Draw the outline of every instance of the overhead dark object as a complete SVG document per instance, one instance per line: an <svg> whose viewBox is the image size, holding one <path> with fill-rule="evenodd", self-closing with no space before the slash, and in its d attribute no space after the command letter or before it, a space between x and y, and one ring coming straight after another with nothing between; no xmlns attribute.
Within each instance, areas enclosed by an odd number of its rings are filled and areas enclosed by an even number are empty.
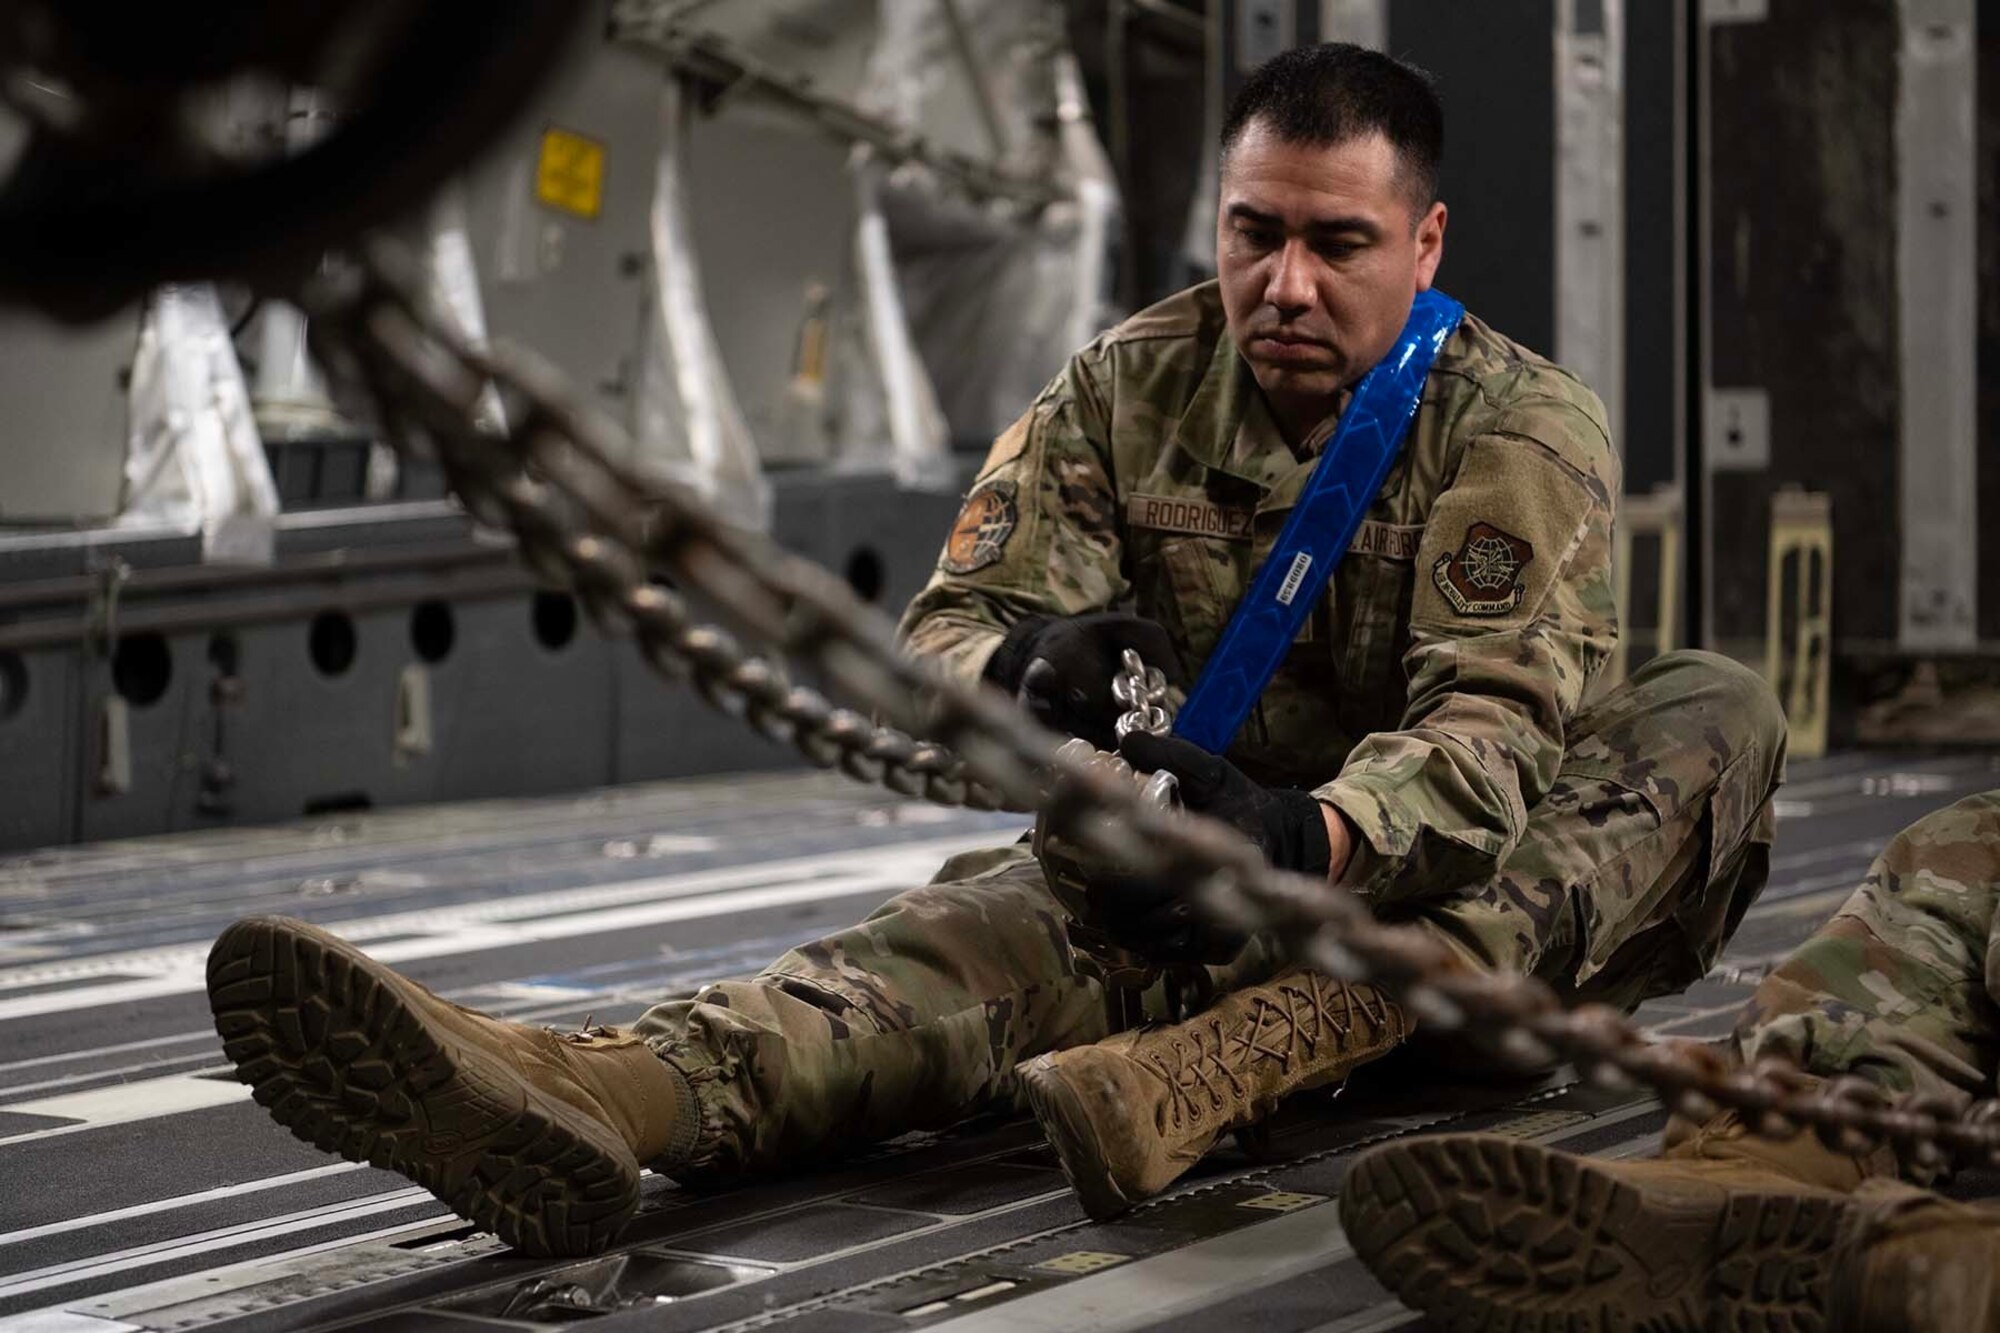
<svg viewBox="0 0 2000 1333"><path fill-rule="evenodd" d="M418 203L490 141L560 60L592 7L525 0L415 0L394 4L316 0L278 6L235 0L139 8L82 0L11 0L0 4L0 95L31 127L27 143L0 189L0 295L75 321L102 316L164 281L227 276L280 285L309 270L324 250ZM201 131L225 92L257 88L314 88L341 111L323 136L301 152L231 155Z"/></svg>

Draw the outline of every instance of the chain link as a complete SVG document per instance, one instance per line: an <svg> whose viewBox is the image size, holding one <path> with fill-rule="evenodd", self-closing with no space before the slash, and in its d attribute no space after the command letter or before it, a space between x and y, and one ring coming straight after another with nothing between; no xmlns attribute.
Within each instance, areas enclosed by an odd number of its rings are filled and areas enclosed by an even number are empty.
<svg viewBox="0 0 2000 1333"><path fill-rule="evenodd" d="M1175 708L1170 697L1165 675L1160 668L1147 666L1135 649L1122 649L1119 671L1112 677L1113 700L1125 708L1114 724L1114 734L1120 740L1134 731L1163 736L1170 732Z"/></svg>
<svg viewBox="0 0 2000 1333"><path fill-rule="evenodd" d="M1146 800L1135 783L1041 729L996 693L963 684L896 648L891 624L828 571L719 520L693 489L644 476L619 461L632 455L622 430L577 403L560 374L520 349L480 350L426 313L409 256L381 241L358 269L325 277L306 299L317 349L331 371L372 391L386 432L402 448L437 457L467 508L480 520L513 533L532 568L571 587L606 630L629 633L661 674L691 681L711 703L816 762L905 795L974 808L1039 809L1058 801L1079 812L1074 836L1101 857L1188 887L1200 906L1237 925L1297 941L1300 958L1338 978L1375 980L1397 994L1422 1023L1468 1032L1525 1066L1567 1059L1603 1084L1652 1086L1672 1109L1699 1121L1731 1107L1755 1132L1780 1138L1810 1128L1835 1150L1858 1153L1885 1142L1908 1160L1929 1166L1950 1159L2000 1164L2000 1100L1959 1110L1914 1094L1895 1097L1856 1077L1821 1082L1778 1062L1737 1068L1711 1047L1649 1041L1615 1010L1598 1004L1568 1009L1538 980L1477 969L1427 933L1376 921L1362 900L1335 885L1275 870L1232 829ZM815 669L844 707L741 646L736 633ZM504 435L480 427L479 399L489 383L509 399ZM649 577L660 567L736 628L697 623L687 597Z"/></svg>

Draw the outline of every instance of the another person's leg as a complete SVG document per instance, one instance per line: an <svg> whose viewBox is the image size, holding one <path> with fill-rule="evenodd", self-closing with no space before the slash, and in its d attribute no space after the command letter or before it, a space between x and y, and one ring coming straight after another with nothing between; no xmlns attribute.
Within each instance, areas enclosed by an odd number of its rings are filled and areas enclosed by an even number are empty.
<svg viewBox="0 0 2000 1333"><path fill-rule="evenodd" d="M1951 1329L2000 1327L2000 1212L1950 1203L1897 1180L1898 1162L1887 1149L1856 1156L1831 1151L1810 1134L1776 1142L1755 1137L1727 1113L1704 1125L1671 1124L1662 1159L1627 1163L1581 1158L1491 1135L1449 1135L1389 1144L1355 1165L1342 1216L1362 1258L1406 1300L1434 1313L1476 1318L1531 1310L1595 1320L1605 1326L1670 1309L1691 1329L1749 1316L1813 1329L1847 1318L1855 1328ZM2000 894L2000 791L1934 813L1897 836L1844 907L1761 984L1738 1025L1735 1041L1745 1059L1780 1056L1819 1078L1858 1075L1893 1093L1921 1091L1956 1109L1991 1091L2000 1057L2000 953L1992 945ZM1928 1179L1932 1172L1905 1163L1904 1179Z"/></svg>
<svg viewBox="0 0 2000 1333"><path fill-rule="evenodd" d="M1835 916L1759 984L1736 1027L1733 1041L1744 1061L1776 1056L1817 1077L1859 1076L1893 1094L1921 1092L1954 1109L1993 1092L2000 1055L2000 952L1993 947L2000 898L2000 789L1966 798L1898 833Z"/></svg>

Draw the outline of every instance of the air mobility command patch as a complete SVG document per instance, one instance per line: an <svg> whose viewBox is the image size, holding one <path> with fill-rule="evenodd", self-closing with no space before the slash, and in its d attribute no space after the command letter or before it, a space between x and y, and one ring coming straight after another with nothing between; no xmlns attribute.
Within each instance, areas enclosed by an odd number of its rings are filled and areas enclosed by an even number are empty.
<svg viewBox="0 0 2000 1333"><path fill-rule="evenodd" d="M1439 591L1459 614L1467 616L1502 616L1520 606L1524 593L1522 579L1526 566L1535 558L1531 543L1483 522L1472 523L1457 551L1447 553L1434 564L1432 578Z"/></svg>
<svg viewBox="0 0 2000 1333"><path fill-rule="evenodd" d="M1015 482L1009 481L991 481L977 486L968 496L949 536L941 562L944 572L956 575L969 574L998 562L1018 523Z"/></svg>

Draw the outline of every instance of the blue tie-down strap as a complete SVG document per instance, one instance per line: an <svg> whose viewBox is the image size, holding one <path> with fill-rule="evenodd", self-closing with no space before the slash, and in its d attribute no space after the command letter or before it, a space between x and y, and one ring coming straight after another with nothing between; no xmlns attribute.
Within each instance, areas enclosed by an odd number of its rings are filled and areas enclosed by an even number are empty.
<svg viewBox="0 0 2000 1333"><path fill-rule="evenodd" d="M1219 755L1225 752L1294 641L1350 543L1392 465L1419 405L1431 363L1462 320L1463 305L1434 289L1418 294L1408 322L1390 353L1364 376L1272 549L1231 618L1175 721L1173 733Z"/></svg>

